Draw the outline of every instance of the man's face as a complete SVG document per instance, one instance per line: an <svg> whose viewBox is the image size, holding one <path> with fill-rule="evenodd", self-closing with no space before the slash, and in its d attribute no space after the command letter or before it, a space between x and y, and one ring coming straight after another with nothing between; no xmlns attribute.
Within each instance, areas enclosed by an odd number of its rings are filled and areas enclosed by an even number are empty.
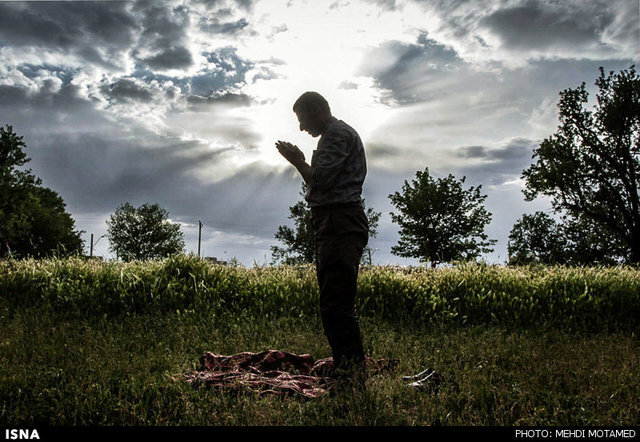
<svg viewBox="0 0 640 442"><path fill-rule="evenodd" d="M313 107L307 109L299 109L296 113L300 126L300 131L307 131L312 137L316 137L321 135L323 129L321 120L317 108Z"/></svg>

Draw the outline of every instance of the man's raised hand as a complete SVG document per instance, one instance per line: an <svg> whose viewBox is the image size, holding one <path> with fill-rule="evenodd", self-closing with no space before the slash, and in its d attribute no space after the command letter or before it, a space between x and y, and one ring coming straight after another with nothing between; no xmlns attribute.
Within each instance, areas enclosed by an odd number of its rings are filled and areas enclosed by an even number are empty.
<svg viewBox="0 0 640 442"><path fill-rule="evenodd" d="M305 162L305 157L303 152L296 146L288 142L284 141L278 140L275 145L281 155L288 161L293 165L297 167L299 165Z"/></svg>

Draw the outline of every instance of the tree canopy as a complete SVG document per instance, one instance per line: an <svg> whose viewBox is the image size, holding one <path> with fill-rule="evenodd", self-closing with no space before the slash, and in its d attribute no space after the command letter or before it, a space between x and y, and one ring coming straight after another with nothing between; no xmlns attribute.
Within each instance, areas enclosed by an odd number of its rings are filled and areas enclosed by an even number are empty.
<svg viewBox="0 0 640 442"><path fill-rule="evenodd" d="M0 250L18 257L45 257L53 254L64 255L81 253L83 248L82 231L75 231L75 221L67 211L63 200L55 191L42 186L42 181L33 175L31 169L20 169L30 161L25 151L26 145L22 136L18 136L13 130L12 126L0 127Z"/></svg>
<svg viewBox="0 0 640 442"><path fill-rule="evenodd" d="M523 172L523 177L526 181L525 198L530 201L542 194L551 197L554 209L596 229L604 229L611 234L613 243L623 245L626 261L636 263L640 262L640 103L640 79L633 66L628 70L606 73L600 67L600 75L595 84L599 88L593 109L588 108L588 96L584 81L578 88L561 91L558 107L560 123L556 132L544 140L534 154L535 163Z"/></svg>
<svg viewBox="0 0 640 442"><path fill-rule="evenodd" d="M481 186L463 189L466 176L459 181L451 174L444 178L434 179L427 169L416 172L416 179L409 183L405 180L401 192L396 192L388 196L399 213L391 213L392 221L400 226L400 239L397 246L392 246L392 253L398 256L418 258L422 262L430 262L433 268L438 264L461 260L472 260L484 253L494 251L490 246L497 240L489 240L483 229L491 220L491 214L482 206L487 195L480 195Z"/></svg>
<svg viewBox="0 0 640 442"><path fill-rule="evenodd" d="M144 204L137 208L127 202L117 208L115 212L107 222L107 237L110 242L110 250L116 253L118 257L125 261L161 258L174 254L182 252L184 248L183 234L180 229L180 225L169 221L167 211L158 204Z"/></svg>
<svg viewBox="0 0 640 442"><path fill-rule="evenodd" d="M558 230L558 225L555 220L544 212L537 212L531 215L524 214L514 225L509 235L508 245L509 265L518 265L536 263L553 264L565 262L565 240L562 234Z"/></svg>
<svg viewBox="0 0 640 442"><path fill-rule="evenodd" d="M509 265L519 265L536 263L547 264L581 265L602 264L608 265L618 263L624 258L625 248L607 228L599 225L588 218L580 217L564 216L560 223L544 212L539 211L531 215L523 215L514 225L510 233L508 243Z"/></svg>

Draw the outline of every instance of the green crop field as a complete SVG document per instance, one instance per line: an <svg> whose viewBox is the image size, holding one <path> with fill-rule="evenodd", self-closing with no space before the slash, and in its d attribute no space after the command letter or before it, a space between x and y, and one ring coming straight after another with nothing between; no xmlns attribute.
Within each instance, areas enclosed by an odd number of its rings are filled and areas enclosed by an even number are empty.
<svg viewBox="0 0 640 442"><path fill-rule="evenodd" d="M223 267L191 257L179 256L162 261L131 263L84 261L79 259L0 261L0 425L12 427L48 424L91 425L640 425L640 320L640 270L628 267L567 268L559 267L501 267L475 264L442 269L362 267L359 280L359 308L366 351L372 357L399 359L397 371L369 379L366 395L304 399L293 397L258 396L254 391L233 395L213 389L196 388L180 380L180 374L192 372L205 350L223 354L276 349L323 358L331 355L317 313L318 290L313 267ZM400 375L413 374L429 366L458 383L459 390L445 385L437 394L408 390Z"/></svg>

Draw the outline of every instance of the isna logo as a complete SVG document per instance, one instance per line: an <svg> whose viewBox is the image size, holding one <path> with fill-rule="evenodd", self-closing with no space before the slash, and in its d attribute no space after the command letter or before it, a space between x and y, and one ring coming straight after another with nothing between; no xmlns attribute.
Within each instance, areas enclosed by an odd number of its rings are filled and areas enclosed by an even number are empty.
<svg viewBox="0 0 640 442"><path fill-rule="evenodd" d="M5 429L5 439L10 440L25 440L40 439L38 432L36 429L31 430L27 429Z"/></svg>

